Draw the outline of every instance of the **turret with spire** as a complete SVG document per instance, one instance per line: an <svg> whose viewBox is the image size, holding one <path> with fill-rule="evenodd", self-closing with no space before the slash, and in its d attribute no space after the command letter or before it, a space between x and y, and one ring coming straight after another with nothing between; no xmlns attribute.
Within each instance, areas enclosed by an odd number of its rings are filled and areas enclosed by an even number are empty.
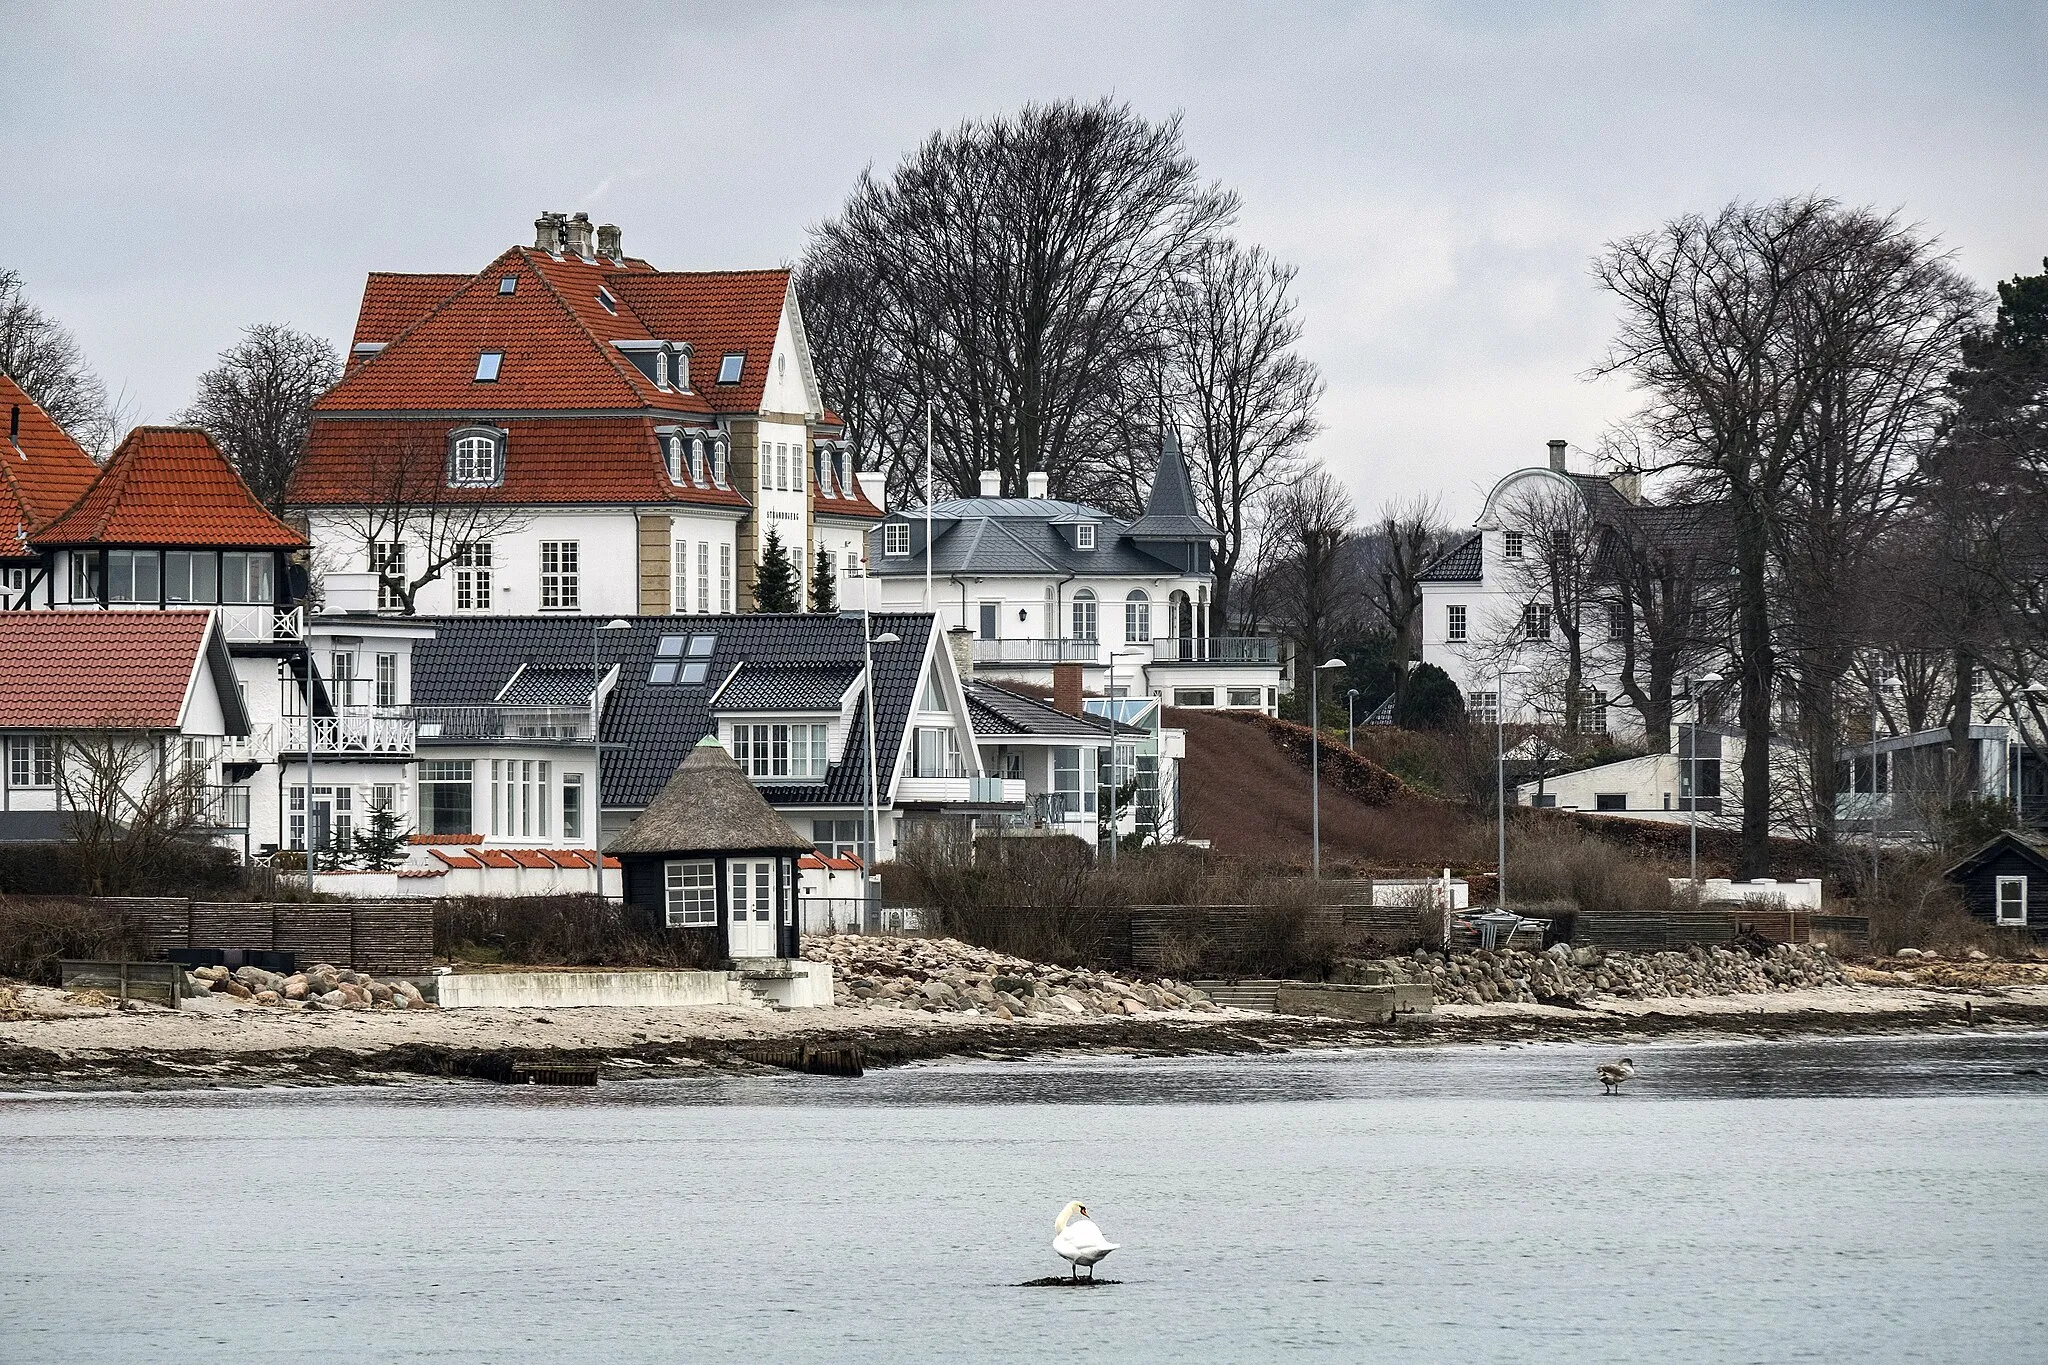
<svg viewBox="0 0 2048 1365"><path fill-rule="evenodd" d="M1192 573L1208 573L1213 543L1221 534L1200 512L1175 429L1168 425L1163 429L1161 453L1143 515L1130 525L1127 535L1152 555Z"/></svg>

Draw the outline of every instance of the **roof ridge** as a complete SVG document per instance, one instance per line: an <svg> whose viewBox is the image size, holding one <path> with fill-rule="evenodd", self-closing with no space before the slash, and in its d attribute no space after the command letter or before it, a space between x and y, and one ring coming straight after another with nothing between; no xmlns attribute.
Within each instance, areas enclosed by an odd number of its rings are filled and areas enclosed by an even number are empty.
<svg viewBox="0 0 2048 1365"><path fill-rule="evenodd" d="M644 399L638 387L627 373L627 364L619 358L616 349L592 331L544 270L531 260L531 255L537 248L517 247L513 248L540 279L548 294L566 314L575 328L600 354L632 395L637 399ZM642 329L653 334L635 309L634 314ZM632 371L632 376L639 376L637 369Z"/></svg>
<svg viewBox="0 0 2048 1365"><path fill-rule="evenodd" d="M352 369L346 370L340 379L314 402L315 409L331 395L368 370L427 323L438 316L459 298L464 297L488 275L497 264L508 256L517 254L519 249L515 247L502 252L482 269L471 276L432 307L394 334L375 351L370 353ZM391 277L399 272L371 272L372 276L381 273ZM357 323L360 327L360 309Z"/></svg>

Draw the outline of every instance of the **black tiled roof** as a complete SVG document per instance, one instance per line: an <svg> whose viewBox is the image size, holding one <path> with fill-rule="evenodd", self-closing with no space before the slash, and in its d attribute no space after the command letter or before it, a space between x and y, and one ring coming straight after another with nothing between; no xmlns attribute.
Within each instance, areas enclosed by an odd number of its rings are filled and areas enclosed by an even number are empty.
<svg viewBox="0 0 2048 1365"><path fill-rule="evenodd" d="M498 699L498 704L507 707L581 707L587 709L590 703L591 669L587 663L580 666L527 666L508 682Z"/></svg>
<svg viewBox="0 0 2048 1365"><path fill-rule="evenodd" d="M1482 536L1476 532L1437 557L1418 574L1418 581L1478 581L1482 576Z"/></svg>
<svg viewBox="0 0 2048 1365"><path fill-rule="evenodd" d="M1143 549L1130 536L1130 527L1101 508L1053 499L1007 498L967 498L935 504L932 570L935 574L1139 576L1156 577L1182 574L1182 570ZM881 526L870 532L870 572L882 576L922 575L924 555L885 556ZM1077 550L1057 527L1083 521L1097 525L1095 550ZM920 522L924 515L921 507L890 514L889 521Z"/></svg>
<svg viewBox="0 0 2048 1365"><path fill-rule="evenodd" d="M968 707L977 739L995 739L1006 736L1067 737L1101 739L1108 734L1108 721L1094 717L1072 715L1045 702L986 682L972 681L966 687Z"/></svg>
<svg viewBox="0 0 2048 1365"><path fill-rule="evenodd" d="M714 695L714 709L719 712L748 711L836 712L860 671L857 667L821 667L805 664L748 662Z"/></svg>
<svg viewBox="0 0 2048 1365"><path fill-rule="evenodd" d="M631 617L628 630L597 632L600 665L621 665L620 681L608 696L602 720L602 795L606 808L645 808L699 739L714 729L710 697L735 668L750 661L857 673L862 660L862 622L859 616L741 614ZM420 706L488 706L521 662L569 670L590 668L594 621L591 617L467 616L418 619L436 633L413 652L413 702ZM899 643L875 646L879 785L886 792L934 624L930 613L890 613L873 617L874 634L897 634ZM865 698L854 708L851 731L856 737L822 783L763 785L762 794L772 805L862 806L866 800ZM714 635L716 642L705 684L651 684L649 677L662 636Z"/></svg>
<svg viewBox="0 0 2048 1365"><path fill-rule="evenodd" d="M1147 499L1144 514L1128 528L1128 534L1137 539L1210 541L1221 534L1202 514L1190 481L1177 436L1169 428L1163 440L1161 456Z"/></svg>

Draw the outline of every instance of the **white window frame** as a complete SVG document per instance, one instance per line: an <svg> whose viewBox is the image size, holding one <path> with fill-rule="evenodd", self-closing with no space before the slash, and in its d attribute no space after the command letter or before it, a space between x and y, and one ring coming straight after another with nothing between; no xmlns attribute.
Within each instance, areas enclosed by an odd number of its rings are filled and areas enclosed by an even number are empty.
<svg viewBox="0 0 2048 1365"><path fill-rule="evenodd" d="M750 721L728 723L726 734L727 750L747 775L756 782L813 782L825 779L830 765L829 726L820 722Z"/></svg>
<svg viewBox="0 0 2048 1365"><path fill-rule="evenodd" d="M1468 638L1468 610L1465 604L1450 604L1447 608L1447 626L1446 641L1451 642L1465 642Z"/></svg>
<svg viewBox="0 0 2048 1365"><path fill-rule="evenodd" d="M2028 877L2022 876L1996 876L1994 891L1994 921L1996 925L2005 927L2024 926L2028 923ZM2008 887L2016 887L2018 891L2018 913L2016 918L2008 915L2006 893Z"/></svg>
<svg viewBox="0 0 2048 1365"><path fill-rule="evenodd" d="M387 573L401 579L405 576L406 547L402 541L372 543L370 550L370 570L378 576L378 599L377 606L379 611L402 611L405 605L399 588L387 579Z"/></svg>
<svg viewBox="0 0 2048 1365"><path fill-rule="evenodd" d="M720 571L719 594L719 612L724 615L733 611L733 549L730 543L720 543L719 548L719 567Z"/></svg>
<svg viewBox="0 0 2048 1365"><path fill-rule="evenodd" d="M493 563L492 542L487 540L459 543L454 561L454 605L457 612L488 612L492 607Z"/></svg>
<svg viewBox="0 0 2048 1365"><path fill-rule="evenodd" d="M9 788L25 790L48 789L56 786L56 745L54 735L14 735L7 739L7 779Z"/></svg>
<svg viewBox="0 0 2048 1365"><path fill-rule="evenodd" d="M1519 530L1503 530L1501 551L1503 558L1518 559L1523 558L1524 544L1524 533Z"/></svg>
<svg viewBox="0 0 2048 1365"><path fill-rule="evenodd" d="M545 611L559 611L572 612L580 610L580 542L572 540L542 540L540 544L540 610Z"/></svg>
<svg viewBox="0 0 2048 1365"><path fill-rule="evenodd" d="M884 525L884 557L903 557L910 554L910 528L907 522L891 522Z"/></svg>
<svg viewBox="0 0 2048 1365"><path fill-rule="evenodd" d="M502 455L504 444L502 434L495 431L464 429L451 434L448 474L449 484L458 487L489 487L498 485L502 479L503 466Z"/></svg>
<svg viewBox="0 0 2048 1365"><path fill-rule="evenodd" d="M473 381L479 383L496 383L500 377L504 355L502 351L487 350L480 352Z"/></svg>
<svg viewBox="0 0 2048 1365"><path fill-rule="evenodd" d="M672 544L671 587L671 614L687 614L689 610L689 563L691 542L687 540L674 540Z"/></svg>
<svg viewBox="0 0 2048 1365"><path fill-rule="evenodd" d="M1070 619L1072 627L1071 639L1081 642L1096 643L1099 639L1099 604L1093 590L1084 588L1077 591L1071 601Z"/></svg>
<svg viewBox="0 0 2048 1365"><path fill-rule="evenodd" d="M1076 549L1082 551L1093 551L1096 546L1096 528L1093 523L1083 522L1076 526L1075 537Z"/></svg>
<svg viewBox="0 0 2048 1365"><path fill-rule="evenodd" d="M715 927L718 921L716 860L675 860L664 863L665 915L667 927Z"/></svg>
<svg viewBox="0 0 2048 1365"><path fill-rule="evenodd" d="M710 541L698 542L696 567L697 577L697 609L699 614L711 614L710 562Z"/></svg>
<svg viewBox="0 0 2048 1365"><path fill-rule="evenodd" d="M1500 701L1498 691L1474 691L1467 695L1468 717L1472 722L1480 724L1495 724L1499 719L1499 711Z"/></svg>

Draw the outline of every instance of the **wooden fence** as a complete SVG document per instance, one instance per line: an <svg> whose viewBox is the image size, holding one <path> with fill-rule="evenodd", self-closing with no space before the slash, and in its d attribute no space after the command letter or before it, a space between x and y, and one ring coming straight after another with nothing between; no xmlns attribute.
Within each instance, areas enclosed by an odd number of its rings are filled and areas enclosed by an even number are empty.
<svg viewBox="0 0 2048 1365"><path fill-rule="evenodd" d="M1283 908L1261 905L1153 905L1132 907L1129 913L1129 965L1140 971L1222 970L1273 958L1284 959L1297 952L1304 941L1320 937L1341 937L1347 923L1347 912L1360 909L1337 904ZM1406 916L1411 923L1415 915L1411 909Z"/></svg>
<svg viewBox="0 0 2048 1365"><path fill-rule="evenodd" d="M426 972L433 962L435 902L427 901L326 903L204 902L177 898L83 898L88 903L128 916L146 927L152 956L174 949L252 949L295 953L301 967L323 962L377 975L412 975Z"/></svg>

